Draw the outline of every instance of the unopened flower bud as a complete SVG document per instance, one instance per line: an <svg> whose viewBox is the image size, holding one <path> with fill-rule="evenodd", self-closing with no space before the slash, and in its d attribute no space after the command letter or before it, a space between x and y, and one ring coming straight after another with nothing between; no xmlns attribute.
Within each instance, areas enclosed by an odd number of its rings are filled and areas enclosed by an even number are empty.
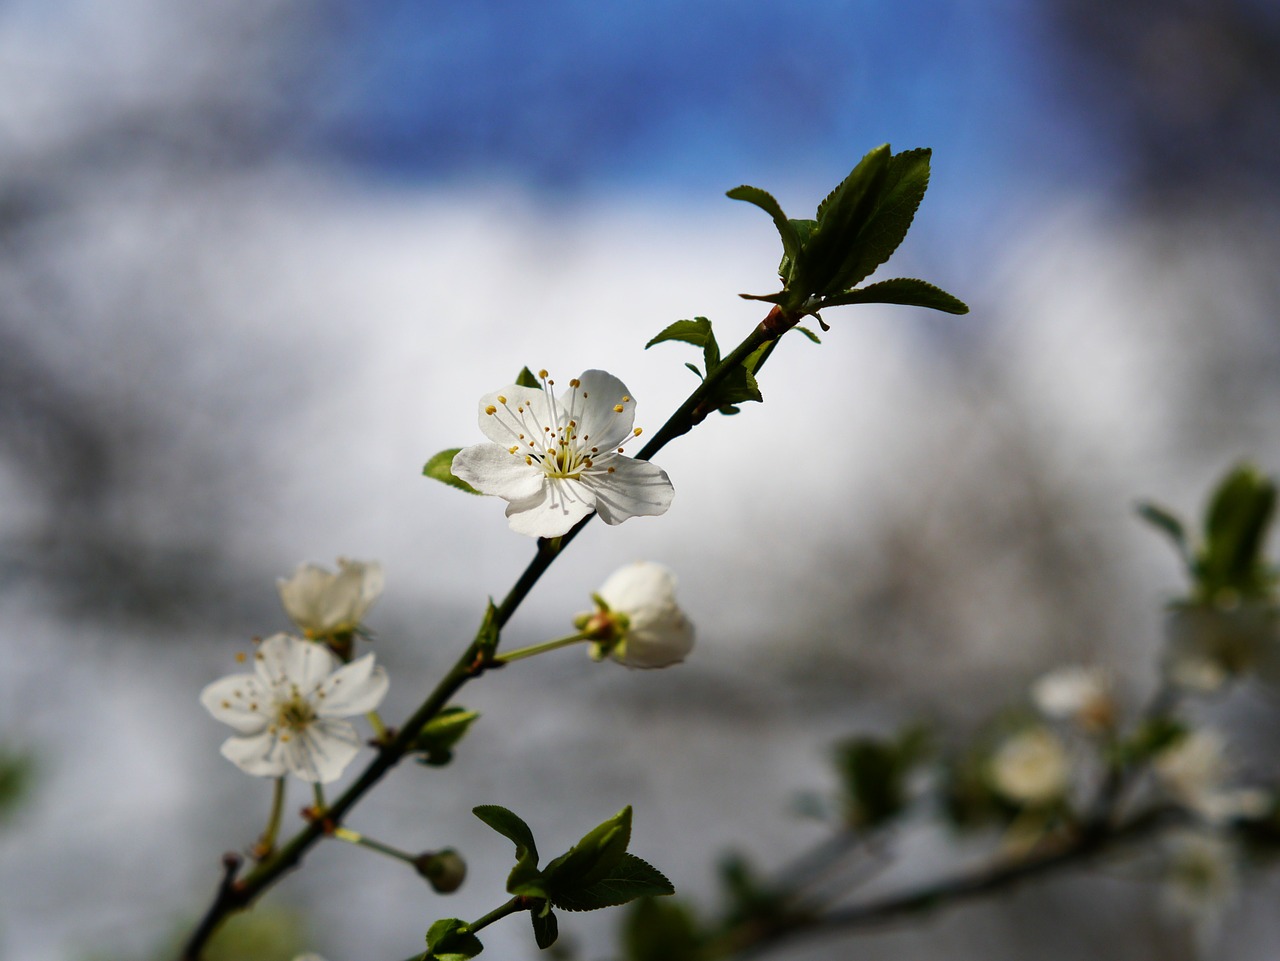
<svg viewBox="0 0 1280 961"><path fill-rule="evenodd" d="M592 655L597 661L607 656L630 667L659 668L682 662L694 645L694 628L674 599L675 579L671 571L656 563L640 561L621 568L609 577L594 598L598 609L578 615L574 624L593 642Z"/></svg>
<svg viewBox="0 0 1280 961"><path fill-rule="evenodd" d="M442 850L425 852L415 859L414 865L419 874L426 879L437 893L445 894L454 892L460 887L465 879L467 869L465 861L454 849L448 848Z"/></svg>

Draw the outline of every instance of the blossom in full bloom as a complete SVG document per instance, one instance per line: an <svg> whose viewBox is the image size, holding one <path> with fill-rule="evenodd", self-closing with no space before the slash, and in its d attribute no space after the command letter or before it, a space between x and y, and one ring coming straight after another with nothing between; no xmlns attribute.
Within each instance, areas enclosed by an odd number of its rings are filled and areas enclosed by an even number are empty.
<svg viewBox="0 0 1280 961"><path fill-rule="evenodd" d="M1070 785L1071 767L1065 746L1059 738L1045 726L1036 725L1012 735L1003 741L990 758L988 772L992 786L1002 795L1012 801L1031 806L1048 805L1064 797Z"/></svg>
<svg viewBox="0 0 1280 961"><path fill-rule="evenodd" d="M254 655L254 673L233 675L211 683L201 692L200 701L216 719L229 725L237 732L223 743L221 753L248 774L274 778L291 772L306 782L328 783L338 778L359 750L362 741L353 726L342 718L374 711L386 693L388 682L385 671L374 666L374 655L369 654L345 665L322 644L278 633L263 641Z"/></svg>
<svg viewBox="0 0 1280 961"><path fill-rule="evenodd" d="M589 370L569 382L569 389L556 398L546 371L541 371L542 388L523 387L513 384L480 398L478 425L491 442L462 449L452 460L452 473L482 493L499 496L508 501L506 512L512 530L531 536L554 537L567 533L578 521L594 511L610 526L634 516L663 514L669 508L674 491L666 473L648 462L624 456L622 444L641 433L633 427L635 402L621 380L604 371Z"/></svg>
<svg viewBox="0 0 1280 961"><path fill-rule="evenodd" d="M694 645L695 629L675 600L675 576L669 569L657 563L638 561L619 569L608 578L595 595L597 610L578 615L574 624L594 641L592 655L598 659L608 656L629 667L659 668L682 662Z"/></svg>
<svg viewBox="0 0 1280 961"><path fill-rule="evenodd" d="M1220 824L1238 818L1260 817L1269 810L1272 802L1267 792L1259 789L1235 786L1229 784L1235 768L1228 755L1226 741L1220 733L1212 729L1202 728L1189 734L1156 756L1153 765L1158 780L1167 791L1210 824Z"/></svg>
<svg viewBox="0 0 1280 961"><path fill-rule="evenodd" d="M1067 720L1090 732L1105 730L1113 725L1116 711L1110 675L1101 669L1081 666L1066 666L1054 670L1042 676L1031 687L1032 700L1043 715L1054 720Z"/></svg>
<svg viewBox="0 0 1280 961"><path fill-rule="evenodd" d="M290 578L279 578L277 584L282 603L290 618L308 638L328 638L356 631L369 608L382 592L384 583L381 566L376 562L360 562L339 558L337 574L313 564L301 564Z"/></svg>

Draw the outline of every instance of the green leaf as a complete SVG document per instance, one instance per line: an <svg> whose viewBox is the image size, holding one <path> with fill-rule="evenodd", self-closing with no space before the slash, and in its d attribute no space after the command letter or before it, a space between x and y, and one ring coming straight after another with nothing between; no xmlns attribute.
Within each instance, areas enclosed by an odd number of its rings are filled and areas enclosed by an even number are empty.
<svg viewBox="0 0 1280 961"><path fill-rule="evenodd" d="M702 373L696 365L690 362L686 362L684 366L694 373L700 380L704 379Z"/></svg>
<svg viewBox="0 0 1280 961"><path fill-rule="evenodd" d="M804 248L810 276L810 289L797 292L804 295L829 293L855 285L856 280L840 285L839 280L843 266L857 248L859 236L866 227L881 196L881 186L889 171L892 156L888 143L871 150L818 207L817 224Z"/></svg>
<svg viewBox="0 0 1280 961"><path fill-rule="evenodd" d="M496 650L500 639L500 630L497 619L498 611L491 598L489 598L485 614L475 640L477 653L483 661L488 661Z"/></svg>
<svg viewBox="0 0 1280 961"><path fill-rule="evenodd" d="M1209 601L1215 600L1221 591L1230 591L1249 600L1265 596L1272 590L1273 577L1262 552L1275 509L1276 491L1274 483L1250 465L1240 465L1232 470L1219 485L1212 498L1204 521L1204 545L1199 559L1200 589Z"/></svg>
<svg viewBox="0 0 1280 961"><path fill-rule="evenodd" d="M481 494L469 484L453 474L450 467L455 456L463 448L455 448L442 451L431 457L424 466L423 474L448 485L473 494Z"/></svg>
<svg viewBox="0 0 1280 961"><path fill-rule="evenodd" d="M665 341L679 341L703 348L705 369L709 375L720 364L721 358L720 351L709 320L705 317L697 317L692 320L679 320L670 325L646 344L645 349Z"/></svg>
<svg viewBox="0 0 1280 961"><path fill-rule="evenodd" d="M706 317L698 317L692 320L684 319L674 322L653 338L645 346L645 350L659 343L672 340L689 343L701 348L705 345L707 339L711 334L711 323Z"/></svg>
<svg viewBox="0 0 1280 961"><path fill-rule="evenodd" d="M517 861L508 878L507 891L513 894L522 893L514 889L531 882L538 877L538 853L532 832L524 821L508 809L495 805L481 805L473 808L473 813L485 823L515 844Z"/></svg>
<svg viewBox="0 0 1280 961"><path fill-rule="evenodd" d="M1192 562L1191 557L1191 547L1185 527L1180 518L1167 509L1153 502L1140 502L1136 509L1139 516L1148 523L1168 536L1185 562L1190 566Z"/></svg>
<svg viewBox="0 0 1280 961"><path fill-rule="evenodd" d="M541 389L542 385L541 381L526 366L520 371L515 380L515 385L523 387Z"/></svg>
<svg viewBox="0 0 1280 961"><path fill-rule="evenodd" d="M554 891L589 884L606 875L625 854L631 835L632 808L628 805L611 818L601 823L586 834L566 853L548 863L542 874L549 888Z"/></svg>
<svg viewBox="0 0 1280 961"><path fill-rule="evenodd" d="M417 760L421 763L433 766L443 766L451 760L453 749L467 731L470 726L479 716L477 712L456 706L446 708L425 725L414 741L411 750L418 755Z"/></svg>
<svg viewBox="0 0 1280 961"><path fill-rule="evenodd" d="M821 341L819 337L809 329L803 326L797 325L794 329L801 333L812 342L816 344L821 344Z"/></svg>
<svg viewBox="0 0 1280 961"><path fill-rule="evenodd" d="M432 924L426 936L429 957L433 961L467 961L483 951L483 946L479 940L472 932L468 923L456 918L440 920Z"/></svg>
<svg viewBox="0 0 1280 961"><path fill-rule="evenodd" d="M548 909L544 913L537 910L531 910L530 915L536 943L539 948L545 950L554 944L558 938L558 923L555 914Z"/></svg>
<svg viewBox="0 0 1280 961"><path fill-rule="evenodd" d="M759 207L771 216L781 238L784 250L783 265L797 265L801 260L801 240L793 221L789 220L774 197L762 189L746 185L742 185L727 192L728 198L744 201ZM783 274L780 267L780 272L785 280L790 272Z"/></svg>
<svg viewBox="0 0 1280 961"><path fill-rule="evenodd" d="M895 278L823 298L821 309L834 306L868 303L896 304L929 308L955 314L965 314L970 309L962 301L936 286L915 278Z"/></svg>
<svg viewBox="0 0 1280 961"><path fill-rule="evenodd" d="M555 886L552 890L552 902L555 907L569 911L589 911L624 904L639 898L674 894L674 888L663 874L645 861L627 852L609 868L591 882L578 885Z"/></svg>
<svg viewBox="0 0 1280 961"><path fill-rule="evenodd" d="M922 148L895 154L888 162L865 222L857 225L857 231L830 285L822 293L836 292L855 286L889 258L905 238L928 186L931 150Z"/></svg>

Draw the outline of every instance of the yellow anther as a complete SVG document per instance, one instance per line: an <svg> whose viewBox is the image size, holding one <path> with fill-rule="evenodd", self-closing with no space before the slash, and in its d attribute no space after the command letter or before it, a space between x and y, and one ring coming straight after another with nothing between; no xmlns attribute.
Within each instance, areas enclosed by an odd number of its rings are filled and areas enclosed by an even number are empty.
<svg viewBox="0 0 1280 961"><path fill-rule="evenodd" d="M624 411L624 407L622 404L618 404L613 408L616 413L621 413Z"/></svg>
<svg viewBox="0 0 1280 961"><path fill-rule="evenodd" d="M615 468L611 466L611 467L607 468L607 473L611 474L615 472Z"/></svg>
<svg viewBox="0 0 1280 961"><path fill-rule="evenodd" d="M636 427L633 432L633 436L640 436L642 432L642 428Z"/></svg>
<svg viewBox="0 0 1280 961"><path fill-rule="evenodd" d="M546 369L541 369L538 374L540 379L544 379L548 378L549 374Z"/></svg>
<svg viewBox="0 0 1280 961"><path fill-rule="evenodd" d="M531 466L533 462L531 457L526 455L525 460L526 464Z"/></svg>
<svg viewBox="0 0 1280 961"><path fill-rule="evenodd" d="M487 405L485 408L485 413L489 415L494 415L497 408L493 405Z"/></svg>
<svg viewBox="0 0 1280 961"><path fill-rule="evenodd" d="M575 378L570 380L570 387L575 389L580 387L581 383L579 379Z"/></svg>
<svg viewBox="0 0 1280 961"><path fill-rule="evenodd" d="M519 449L518 445L513 445L512 447L508 448L509 452L513 455L517 453Z"/></svg>
<svg viewBox="0 0 1280 961"><path fill-rule="evenodd" d="M243 652L237 652L235 655L235 659L237 663L243 664L247 659L247 655Z"/></svg>
<svg viewBox="0 0 1280 961"><path fill-rule="evenodd" d="M500 395L498 395L497 400L499 404L505 405L507 402L507 397Z"/></svg>
<svg viewBox="0 0 1280 961"><path fill-rule="evenodd" d="M281 742L287 742L291 740L290 734L286 733L282 733L279 738Z"/></svg>
<svg viewBox="0 0 1280 961"><path fill-rule="evenodd" d="M224 709L231 709L231 703L226 700L221 701L221 707Z"/></svg>

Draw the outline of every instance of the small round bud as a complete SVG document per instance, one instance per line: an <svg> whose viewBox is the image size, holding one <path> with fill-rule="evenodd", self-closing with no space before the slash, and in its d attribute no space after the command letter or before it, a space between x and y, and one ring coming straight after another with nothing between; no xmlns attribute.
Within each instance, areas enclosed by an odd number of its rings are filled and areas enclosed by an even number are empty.
<svg viewBox="0 0 1280 961"><path fill-rule="evenodd" d="M454 892L460 887L465 879L467 871L465 860L453 849L448 848L438 851L424 852L415 859L414 865L419 874L426 879L437 893L445 894Z"/></svg>

